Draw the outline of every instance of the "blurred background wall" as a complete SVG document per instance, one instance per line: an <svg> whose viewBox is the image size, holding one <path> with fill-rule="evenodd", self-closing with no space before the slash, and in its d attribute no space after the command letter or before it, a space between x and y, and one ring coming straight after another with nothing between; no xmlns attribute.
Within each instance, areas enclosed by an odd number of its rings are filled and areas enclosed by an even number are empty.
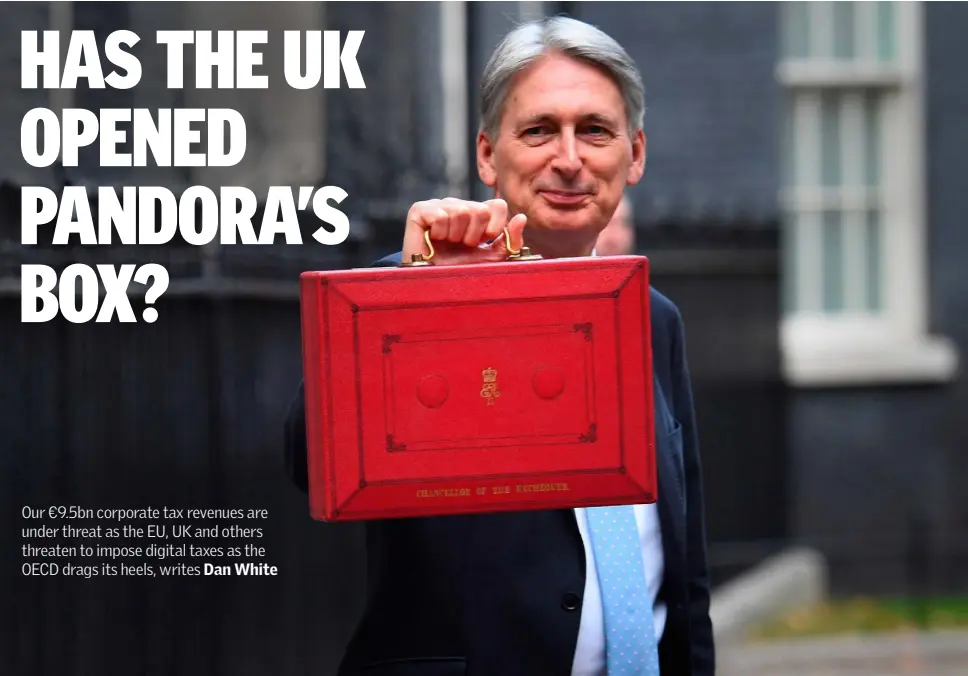
<svg viewBox="0 0 968 676"><path fill-rule="evenodd" d="M0 13L0 331L3 377L0 381L0 473L7 504L1 524L17 542L21 504L237 506L269 508L266 558L283 569L278 579L46 580L19 577L19 549L5 551L2 641L4 673L285 674L332 673L362 603L363 548L359 526L313 524L304 497L286 482L282 464L282 422L301 375L297 278L302 270L362 266L398 248L404 215L412 201L448 194L485 198L474 164L478 78L490 50L515 21L563 12L598 25L623 43L643 70L649 157L645 179L631 190L638 251L650 256L655 285L678 304L685 317L705 467L711 563L717 585L791 544L813 545L827 556L837 593L965 593L968 586L968 386L958 362L968 345L968 227L968 132L964 76L968 7L959 3L613 3L605 2L371 3L3 3ZM260 190L269 183L340 185L353 221L351 239L340 247L305 246L118 248L109 252L20 245L19 185L219 184L230 179ZM32 170L18 154L20 119L32 106L166 107L193 102L237 107L245 113L250 136L246 164L229 170L100 169L92 152L77 169ZM147 35L160 28L246 28L267 27L277 45L283 29L366 29L358 60L368 88L296 94L281 87L254 93L170 91L164 87L164 59ZM165 262L173 276L155 325L20 325L19 266L30 261L62 266L74 262ZM101 38L122 27L146 36L136 50L146 69L134 92L20 90L19 30L92 29Z"/></svg>

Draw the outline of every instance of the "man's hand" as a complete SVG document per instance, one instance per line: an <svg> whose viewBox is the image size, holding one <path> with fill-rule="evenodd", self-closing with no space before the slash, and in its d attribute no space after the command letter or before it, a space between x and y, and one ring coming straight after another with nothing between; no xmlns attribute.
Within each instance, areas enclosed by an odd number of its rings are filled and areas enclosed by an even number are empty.
<svg viewBox="0 0 968 676"><path fill-rule="evenodd" d="M414 254L428 254L424 232L429 231L435 252L433 263L440 265L454 265L505 260L509 252L509 247L503 235L504 228L508 229L513 250L519 250L523 243L523 230L526 224L526 215L518 214L508 219L508 205L503 199L495 199L484 202L467 201L454 198L416 202L408 213L403 243L402 261L409 262Z"/></svg>

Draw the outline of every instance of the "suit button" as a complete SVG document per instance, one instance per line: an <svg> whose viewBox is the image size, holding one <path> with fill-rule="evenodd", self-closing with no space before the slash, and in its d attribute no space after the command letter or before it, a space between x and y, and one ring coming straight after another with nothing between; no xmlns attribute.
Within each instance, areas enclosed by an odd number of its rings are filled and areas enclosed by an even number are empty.
<svg viewBox="0 0 968 676"><path fill-rule="evenodd" d="M574 611L579 607L581 600L579 596L571 591L563 595L561 605L564 610L569 611Z"/></svg>

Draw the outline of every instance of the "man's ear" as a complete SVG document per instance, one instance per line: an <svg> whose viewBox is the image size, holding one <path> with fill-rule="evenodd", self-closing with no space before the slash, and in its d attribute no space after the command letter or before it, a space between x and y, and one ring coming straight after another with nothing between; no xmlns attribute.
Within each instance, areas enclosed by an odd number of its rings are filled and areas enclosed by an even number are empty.
<svg viewBox="0 0 968 676"><path fill-rule="evenodd" d="M627 182L628 185L635 185L642 178L645 169L646 155L646 136L640 128L632 140L632 162L629 171Z"/></svg>
<svg viewBox="0 0 968 676"><path fill-rule="evenodd" d="M494 165L494 149L490 140L484 132L480 131L477 138L477 161L479 176L482 182L487 186L495 189L497 172Z"/></svg>

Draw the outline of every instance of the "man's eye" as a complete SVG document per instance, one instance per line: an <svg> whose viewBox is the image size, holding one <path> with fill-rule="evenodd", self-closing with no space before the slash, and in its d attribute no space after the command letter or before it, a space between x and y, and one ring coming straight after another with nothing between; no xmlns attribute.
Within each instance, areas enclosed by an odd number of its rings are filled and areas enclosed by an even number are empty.
<svg viewBox="0 0 968 676"><path fill-rule="evenodd" d="M586 128L586 133L593 135L602 135L608 132L603 126L599 125L591 125Z"/></svg>
<svg viewBox="0 0 968 676"><path fill-rule="evenodd" d="M528 128L523 132L527 136L536 136L542 134L546 131L544 127L537 126Z"/></svg>

